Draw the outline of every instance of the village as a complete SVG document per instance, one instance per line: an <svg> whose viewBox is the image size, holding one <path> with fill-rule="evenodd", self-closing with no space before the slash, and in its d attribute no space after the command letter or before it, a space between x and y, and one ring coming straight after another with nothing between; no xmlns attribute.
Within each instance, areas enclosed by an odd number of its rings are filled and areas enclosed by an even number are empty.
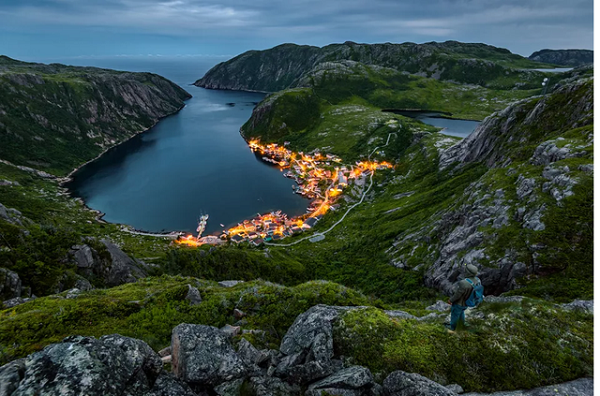
<svg viewBox="0 0 600 396"><path fill-rule="evenodd" d="M258 214L253 218L242 221L236 226L223 231L220 236L202 236L205 227L198 227L198 236L190 235L176 239L176 243L190 246L217 245L229 242L237 244L246 243L256 246L276 241L311 230L328 211L334 211L340 208L339 200L343 197L343 193L351 186L363 190L367 179L375 170L392 168L391 164L384 162L359 161L350 166L342 165L342 159L332 154L323 154L316 150L310 153L294 152L286 148L289 143L282 145L274 143L262 145L256 140L251 140L249 144L250 149L264 161L279 167L283 172L283 176L294 180L293 192L311 200L305 215L288 218L287 214L277 211L264 214Z"/></svg>

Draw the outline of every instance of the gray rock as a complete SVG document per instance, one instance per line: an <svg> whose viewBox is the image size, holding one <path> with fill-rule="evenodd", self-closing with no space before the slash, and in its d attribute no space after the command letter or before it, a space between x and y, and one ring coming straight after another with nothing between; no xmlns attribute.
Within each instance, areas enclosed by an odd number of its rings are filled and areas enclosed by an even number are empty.
<svg viewBox="0 0 600 396"><path fill-rule="evenodd" d="M48 396L103 395L143 395L150 391L162 370L162 364L157 354L143 341L117 335L110 335L96 339L92 337L73 336L67 338L60 343L49 345L41 351L27 357L23 378L11 396L40 395Z"/></svg>
<svg viewBox="0 0 600 396"><path fill-rule="evenodd" d="M187 324L180 324L172 330L172 368L176 377L188 383L203 386L214 386L245 376L246 368L243 362L231 345L229 337L217 328L211 326Z"/></svg>
<svg viewBox="0 0 600 396"><path fill-rule="evenodd" d="M560 384L553 385L531 389L532 390L502 391L488 394L478 393L467 393L462 395L467 396L593 396L594 394L593 378L583 378Z"/></svg>
<svg viewBox="0 0 600 396"><path fill-rule="evenodd" d="M19 384L23 378L25 373L25 365L26 359L22 358L11 362L1 367L0 368L0 395L5 396L11 395L18 388Z"/></svg>
<svg viewBox="0 0 600 396"><path fill-rule="evenodd" d="M384 311L388 316L392 318L407 319L416 319L416 316L415 316L404 311L398 310L388 310Z"/></svg>
<svg viewBox="0 0 600 396"><path fill-rule="evenodd" d="M246 339L242 338L238 345L238 353L246 365L262 365L269 361L270 356L267 350L260 351L256 348Z"/></svg>
<svg viewBox="0 0 600 396"><path fill-rule="evenodd" d="M325 377L332 374L334 369L332 361L333 355L333 323L341 313L354 308L316 305L298 316L282 340L280 350L284 356L277 367L276 375L284 378L293 383L306 384Z"/></svg>
<svg viewBox="0 0 600 396"><path fill-rule="evenodd" d="M244 379L240 378L240 379L233 380L228 382L225 382L219 385L214 388L215 393L220 396L239 396Z"/></svg>
<svg viewBox="0 0 600 396"><path fill-rule="evenodd" d="M6 268L0 268L0 300L7 300L12 299L17 297L21 297L22 293L22 283L17 273L10 270Z"/></svg>
<svg viewBox="0 0 600 396"><path fill-rule="evenodd" d="M75 288L74 288L67 291L65 298L69 299L73 299L78 298L81 292L79 289Z"/></svg>
<svg viewBox="0 0 600 396"><path fill-rule="evenodd" d="M147 393L143 396L197 396L197 394L192 391L188 385L183 382L178 380L174 376L163 371L159 376L154 384L153 388Z"/></svg>
<svg viewBox="0 0 600 396"><path fill-rule="evenodd" d="M219 282L218 281L218 285L222 287L226 287L228 288L233 287L241 283L244 283L244 281L240 280L228 280Z"/></svg>
<svg viewBox="0 0 600 396"><path fill-rule="evenodd" d="M446 388L453 392L457 394L461 394L465 391L464 390L460 385L456 384L448 384L450 385L446 385Z"/></svg>
<svg viewBox="0 0 600 396"><path fill-rule="evenodd" d="M451 307L448 303L444 301L438 300L435 304L429 306L425 309L432 311L443 312L449 311Z"/></svg>
<svg viewBox="0 0 600 396"><path fill-rule="evenodd" d="M32 300L35 298L28 298L16 297L2 302L2 305L4 309L9 309L27 302Z"/></svg>
<svg viewBox="0 0 600 396"><path fill-rule="evenodd" d="M523 301L524 297L522 296L495 296L491 295L493 296L485 296L485 300L483 301L490 303L519 303Z"/></svg>
<svg viewBox="0 0 600 396"><path fill-rule="evenodd" d="M88 291L93 289L93 287L90 282L86 279L82 277L83 278L80 278L75 282L74 287L75 288L81 291Z"/></svg>
<svg viewBox="0 0 600 396"><path fill-rule="evenodd" d="M233 337L239 335L241 331L241 328L238 326L234 326L227 324L220 329L223 333L229 335L227 336Z"/></svg>
<svg viewBox="0 0 600 396"><path fill-rule="evenodd" d="M168 356L172 354L171 350L171 346L167 346L169 347L164 348L159 351L158 350L158 354L161 358L162 357Z"/></svg>
<svg viewBox="0 0 600 396"><path fill-rule="evenodd" d="M94 267L95 263L93 251L91 247L87 245L75 245L71 247L70 253L73 257L74 260L77 267L83 269L90 269Z"/></svg>
<svg viewBox="0 0 600 396"><path fill-rule="evenodd" d="M188 285L188 292L186 295L185 299L188 300L190 305L193 306L200 304L202 300L199 290L195 287L194 287L189 284Z"/></svg>
<svg viewBox="0 0 600 396"><path fill-rule="evenodd" d="M572 302L567 304L563 304L562 307L565 309L572 310L576 310L583 311L588 313L593 314L594 306L594 301L592 300L575 300Z"/></svg>
<svg viewBox="0 0 600 396"><path fill-rule="evenodd" d="M102 240L102 243L106 246L111 258L111 262L108 274L106 274L105 279L107 286L117 286L126 283L134 282L138 279L147 277L147 273L138 266L138 263L131 258L110 241L106 240Z"/></svg>
<svg viewBox="0 0 600 396"><path fill-rule="evenodd" d="M299 388L289 384L276 377L250 377L250 383L255 396L299 396L300 392Z"/></svg>
<svg viewBox="0 0 600 396"><path fill-rule="evenodd" d="M352 366L341 370L321 380L310 385L306 393L306 396L320 396L322 390L327 390L327 392L336 395L345 393L334 390L347 391L351 391L355 392L350 394L365 395L374 384L373 377L369 369L361 366Z"/></svg>
<svg viewBox="0 0 600 396"><path fill-rule="evenodd" d="M401 371L392 372L384 381L383 385L385 392L390 396L454 396L456 393L437 383L427 378L415 373L408 373Z"/></svg>

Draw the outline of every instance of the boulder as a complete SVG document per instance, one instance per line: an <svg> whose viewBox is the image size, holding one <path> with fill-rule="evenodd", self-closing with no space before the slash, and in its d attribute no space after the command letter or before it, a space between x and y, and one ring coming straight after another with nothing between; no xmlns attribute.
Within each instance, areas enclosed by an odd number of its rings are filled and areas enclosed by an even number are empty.
<svg viewBox="0 0 600 396"><path fill-rule="evenodd" d="M12 395L15 390L17 389L19 384L23 378L25 373L25 365L26 359L22 358L11 362L1 367L0 368L0 395Z"/></svg>
<svg viewBox="0 0 600 396"><path fill-rule="evenodd" d="M185 299L190 302L188 303L192 306L194 306L199 304L203 301L202 300L199 290L195 287L194 287L189 284L188 285L188 291L185 297Z"/></svg>
<svg viewBox="0 0 600 396"><path fill-rule="evenodd" d="M77 280L74 285L74 288L78 289L82 291L88 291L93 289L93 287L90 282L86 279L82 277L78 279Z"/></svg>
<svg viewBox="0 0 600 396"><path fill-rule="evenodd" d="M234 326L227 324L220 329L220 330L224 333L231 337L233 337L240 334L241 330L242 329L238 326Z"/></svg>
<svg viewBox="0 0 600 396"><path fill-rule="evenodd" d="M438 300L436 303L427 307L426 310L441 312L445 312L450 310L451 306L451 305L444 301Z"/></svg>
<svg viewBox="0 0 600 396"><path fill-rule="evenodd" d="M390 396L455 396L456 393L437 383L427 378L415 373L408 373L401 371L394 371L383 382L384 391Z"/></svg>
<svg viewBox="0 0 600 396"><path fill-rule="evenodd" d="M109 270L105 277L106 285L110 287L121 285L121 284L134 282L138 279L147 277L147 273L138 266L138 263L126 254L110 241L106 240L102 240L102 241L109 253L111 258L111 262Z"/></svg>
<svg viewBox="0 0 600 396"><path fill-rule="evenodd" d="M183 382L178 380L174 376L163 371L159 376L154 384L153 388L147 393L143 396L197 396L197 394L192 391L188 385Z"/></svg>
<svg viewBox="0 0 600 396"><path fill-rule="evenodd" d="M260 366L268 362L270 358L268 351L260 351L256 348L246 339L242 338L237 347L239 356L240 356L246 365L256 365Z"/></svg>
<svg viewBox="0 0 600 396"><path fill-rule="evenodd" d="M457 394L461 394L465 391L464 390L460 385L456 384L448 384L450 385L446 385L446 388L453 392Z"/></svg>
<svg viewBox="0 0 600 396"><path fill-rule="evenodd" d="M235 318L239 320L241 320L246 314L242 311L238 309L234 309L233 313Z"/></svg>
<svg viewBox="0 0 600 396"><path fill-rule="evenodd" d="M80 269L92 269L95 264L94 254L92 248L87 245L74 245L69 252L71 254L76 265Z"/></svg>
<svg viewBox="0 0 600 396"><path fill-rule="evenodd" d="M10 270L6 268L0 268L0 301L12 299L12 298L21 297L22 291L22 283L17 273Z"/></svg>
<svg viewBox="0 0 600 396"><path fill-rule="evenodd" d="M176 377L192 385L207 386L214 386L245 376L246 368L242 360L234 350L227 335L215 327L202 325L180 324L172 330L172 368Z"/></svg>
<svg viewBox="0 0 600 396"><path fill-rule="evenodd" d="M323 393L334 395L346 396L366 396L371 394L371 389L374 385L373 377L369 369L361 366L353 366L341 370L321 380L310 385L305 395L308 396L319 396Z"/></svg>
<svg viewBox="0 0 600 396"><path fill-rule="evenodd" d="M250 385L255 396L300 396L300 390L297 386L291 385L275 377L266 377L263 376L259 377L254 377L250 378Z"/></svg>
<svg viewBox="0 0 600 396"><path fill-rule="evenodd" d="M591 314L593 314L594 302L593 300L574 300L573 302L566 304L561 305L565 309L582 311Z"/></svg>
<svg viewBox="0 0 600 396"><path fill-rule="evenodd" d="M240 396L240 392L244 381L245 380L241 378L223 383L214 388L215 393L220 396Z"/></svg>
<svg viewBox="0 0 600 396"><path fill-rule="evenodd" d="M35 299L35 297L29 298L16 297L2 302L2 307L5 309L13 308L14 307Z"/></svg>
<svg viewBox="0 0 600 396"><path fill-rule="evenodd" d="M50 396L101 395L144 395L152 389L163 367L159 357L145 342L115 334L102 337L98 339L92 337L74 336L66 338L60 343L49 345L41 351L27 357L20 382L10 385L17 388L11 396L38 395ZM7 365L0 369L1 374L5 372ZM12 378L16 379L17 375L13 374Z"/></svg>
<svg viewBox="0 0 600 396"><path fill-rule="evenodd" d="M283 355L274 373L292 383L307 384L333 374L334 370L332 359L334 354L333 347L333 323L341 313L354 308L350 307L340 307L321 305L317 305L298 316L282 340L280 350Z"/></svg>
<svg viewBox="0 0 600 396"><path fill-rule="evenodd" d="M169 347L164 348L157 352L160 357L163 357L171 355L171 346L167 346Z"/></svg>
<svg viewBox="0 0 600 396"><path fill-rule="evenodd" d="M529 390L505 391L495 392L490 394L476 393L467 393L462 396L594 396L594 382L593 378L581 378L576 380L560 384L559 384L536 388Z"/></svg>

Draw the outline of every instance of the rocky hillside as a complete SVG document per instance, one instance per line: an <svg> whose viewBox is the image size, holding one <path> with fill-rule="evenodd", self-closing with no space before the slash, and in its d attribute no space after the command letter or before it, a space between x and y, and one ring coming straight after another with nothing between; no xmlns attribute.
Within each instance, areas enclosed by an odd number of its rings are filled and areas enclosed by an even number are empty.
<svg viewBox="0 0 600 396"><path fill-rule="evenodd" d="M110 290L87 292L75 290L29 302L0 313L0 340L4 353L12 357L23 356L25 351L36 352L0 367L0 389L9 395L44 394L130 395L313 396L402 396L433 395L452 396L463 392L526 389L548 385L553 387L532 390L524 394L591 395L593 366L592 357L593 302L587 300L560 305L522 297L490 298L478 308L467 311L470 330L459 335L447 333L442 324L447 320L449 305L441 301L413 312L369 306L370 300L356 292L328 282L312 282L291 288L266 282L227 281L218 283L189 278L150 278ZM93 334L99 338L78 335L59 340L64 333ZM43 327L41 321L54 324Z"/></svg>
<svg viewBox="0 0 600 396"><path fill-rule="evenodd" d="M549 94L520 100L509 106L501 102L497 92L456 86L429 79L403 75L391 69L376 68L346 61L321 65L303 79L306 88L288 89L269 96L256 107L252 117L242 129L243 136L278 142L287 141L297 150L319 150L336 153L344 158L358 159L391 141L376 157L397 163L395 170L380 179L370 198L371 208L348 215L344 229L333 233L333 238L343 238L346 246L343 251L332 241L321 248L299 248L295 253L302 256L305 249L320 251L326 257L350 256L343 265L352 265L360 256L371 263L386 260L398 269L422 271L425 284L449 294L465 263L474 263L484 267L482 277L487 292L497 294L524 287L535 295L561 299L592 295L590 278L592 273L593 81L587 71L554 76ZM380 111L383 106L462 111L461 107L484 111L501 105L504 109L486 118L471 136L458 144L458 139L431 132L436 130L406 118ZM370 253L362 252L368 242Z"/></svg>
<svg viewBox="0 0 600 396"><path fill-rule="evenodd" d="M534 61L552 64L567 67L576 67L591 64L593 64L593 50L579 50L575 49L563 50L556 50L544 49L533 53L528 58Z"/></svg>
<svg viewBox="0 0 600 396"><path fill-rule="evenodd" d="M190 95L178 86L160 76L149 73L133 73L86 67L74 67L55 64L48 65L21 62L2 56L0 60L0 159L22 166L27 166L58 175L67 174L76 167L94 158L107 149L154 125L158 120L180 110Z"/></svg>
<svg viewBox="0 0 600 396"><path fill-rule="evenodd" d="M349 60L366 64L391 68L400 71L438 79L505 89L520 88L535 89L539 86L530 81L539 79L542 73L521 69L549 67L512 53L508 50L483 44L467 43L449 41L442 43L433 42L422 44L407 43L399 44L359 44L351 42L330 45L323 47L301 46L293 44L284 44L265 51L248 51L228 61L216 65L202 78L196 81L195 85L207 88L272 92L296 86L303 75L322 63Z"/></svg>

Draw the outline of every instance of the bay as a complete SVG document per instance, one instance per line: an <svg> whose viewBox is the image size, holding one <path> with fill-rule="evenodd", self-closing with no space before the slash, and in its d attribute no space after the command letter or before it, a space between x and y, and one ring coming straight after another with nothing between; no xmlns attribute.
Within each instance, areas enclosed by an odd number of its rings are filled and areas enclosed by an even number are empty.
<svg viewBox="0 0 600 396"><path fill-rule="evenodd" d="M209 214L207 233L218 233L222 228L220 224L229 227L258 213L281 210L291 216L305 213L309 201L291 192L292 181L283 177L279 169L263 162L252 153L239 133L239 129L250 116L253 108L265 95L257 93L207 90L190 85L216 63L226 59L197 57L193 58L157 59L124 59L112 58L71 60L68 64L95 66L127 71L147 71L159 74L177 83L194 96L180 112L162 120L153 128L108 151L105 155L78 171L68 186L74 195L82 198L88 206L104 213L106 221L131 225L137 229L156 232L173 230L194 232L200 214Z"/></svg>

